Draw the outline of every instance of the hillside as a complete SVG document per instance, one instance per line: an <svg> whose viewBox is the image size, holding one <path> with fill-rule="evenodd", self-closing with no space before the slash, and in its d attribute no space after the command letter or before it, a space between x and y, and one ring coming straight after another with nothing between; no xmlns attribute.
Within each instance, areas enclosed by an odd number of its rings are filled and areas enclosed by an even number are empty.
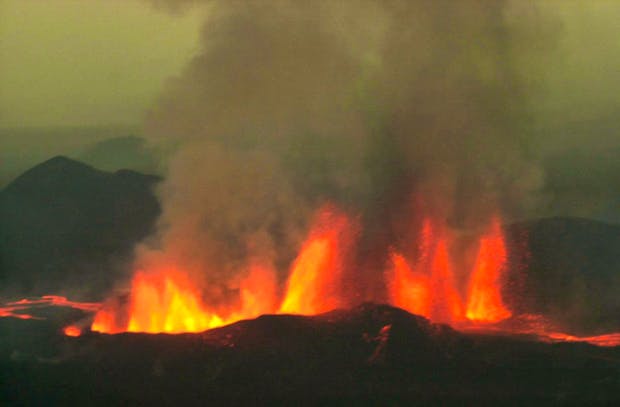
<svg viewBox="0 0 620 407"><path fill-rule="evenodd" d="M0 319L0 328L8 334L0 345L0 369L6 377L0 384L8 403L35 405L205 405L265 404L275 398L294 404L320 399L323 403L336 400L383 405L439 404L444 405L495 405L502 403L522 405L575 403L582 406L597 403L611 405L618 401L620 348L602 348L580 343L547 344L525 337L492 336L463 334L388 305L365 304L351 309L339 310L316 316L268 315L202 333L170 335L134 334L105 335L90 333L77 338L63 337L58 326L49 321Z"/></svg>
<svg viewBox="0 0 620 407"><path fill-rule="evenodd" d="M123 265L130 257L133 245L151 232L160 207L152 190L159 178L125 170L110 173L97 170L87 165L61 156L57 156L38 165L22 174L0 192L0 275L4 292L17 292L37 295L51 292L100 297L122 273Z"/></svg>

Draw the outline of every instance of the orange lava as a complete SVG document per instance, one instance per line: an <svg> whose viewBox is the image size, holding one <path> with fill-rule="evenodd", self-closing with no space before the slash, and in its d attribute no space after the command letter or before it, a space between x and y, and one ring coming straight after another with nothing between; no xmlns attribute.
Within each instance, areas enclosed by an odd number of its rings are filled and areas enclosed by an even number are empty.
<svg viewBox="0 0 620 407"><path fill-rule="evenodd" d="M468 320L484 322L498 322L513 315L504 304L501 295L501 275L505 267L507 253L499 219L495 218L492 223L491 229L488 234L482 237L480 241L480 246L472 275L470 280L466 316Z"/></svg>
<svg viewBox="0 0 620 407"><path fill-rule="evenodd" d="M430 292L430 285L428 277L421 273L412 270L404 257L393 251L390 255L392 266L393 282L389 288L391 300L394 304L415 314L424 316L430 318L431 313Z"/></svg>
<svg viewBox="0 0 620 407"><path fill-rule="evenodd" d="M387 274L388 293L393 304L414 313L436 321L447 322L455 322L463 319L463 303L456 283L450 256L447 236L427 218L423 223L418 250L418 257L412 268L402 254L393 252L390 258L392 271Z"/></svg>
<svg viewBox="0 0 620 407"><path fill-rule="evenodd" d="M584 342L599 346L607 347L611 347L620 346L620 333L616 333L606 334L594 336L575 336L563 333L555 333L549 333L542 335L543 339L546 337L549 341L556 342Z"/></svg>
<svg viewBox="0 0 620 407"><path fill-rule="evenodd" d="M540 341L553 343L566 342L581 342L604 347L611 347L620 346L620 333L608 333L599 335L579 336L562 332L550 321L543 316L538 314L520 314L513 317L498 324L472 324L460 326L457 328L463 332L490 335L524 335L535 338Z"/></svg>
<svg viewBox="0 0 620 407"><path fill-rule="evenodd" d="M321 212L310 235L293 265L287 284L284 298L279 309L279 313L304 314L315 314L332 310L342 306L341 283L344 265L343 251L350 237L351 226L347 217L343 214L337 212L334 208L326 207Z"/></svg>
<svg viewBox="0 0 620 407"><path fill-rule="evenodd" d="M501 295L501 275L505 271L506 249L499 220L494 218L489 232L480 239L477 257L472 271L467 275L468 283L467 296L462 296L457 284L453 268L453 261L450 255L450 240L444 228L435 226L430 219L425 219L420 236L420 243L416 260L410 265L403 255L393 252L390 257L391 266L387 276L388 289L391 302L395 305L435 321L457 323L467 321L488 323L501 321L512 315L503 302Z"/></svg>
<svg viewBox="0 0 620 407"><path fill-rule="evenodd" d="M202 303L198 292L183 274L173 271L167 271L164 275L150 274L140 272L136 273L133 281L130 308L130 315L127 327L127 332L147 332L151 333L166 332L170 333L185 332L197 332L223 325L223 320L216 314L208 310Z"/></svg>
<svg viewBox="0 0 620 407"><path fill-rule="evenodd" d="M276 272L271 266L255 262L249 267L249 274L239 284L241 306L240 310L228 319L238 320L248 318L256 317L263 314L274 313L277 301L277 289Z"/></svg>
<svg viewBox="0 0 620 407"><path fill-rule="evenodd" d="M76 309L87 312L94 312L101 307L101 303L91 302L77 302L68 300L66 297L54 295L46 295L36 299L23 299L3 304L0 308L0 317L9 317L21 319L44 319L42 318L23 311L50 306L66 307Z"/></svg>
<svg viewBox="0 0 620 407"><path fill-rule="evenodd" d="M162 271L146 273L141 271L137 272L132 280L127 322L123 324L118 323L119 318L116 314L120 310L104 308L95 315L91 330L104 333L131 332L164 333L198 332L223 325L228 322L215 312L211 310L203 303L199 292L186 275L175 270Z"/></svg>
<svg viewBox="0 0 620 407"><path fill-rule="evenodd" d="M20 319L41 319L32 315L21 312L18 312L29 308L29 306L9 305L8 304L0 308L0 317L10 317Z"/></svg>
<svg viewBox="0 0 620 407"><path fill-rule="evenodd" d="M197 285L183 272L172 269L140 271L133 276L128 305L111 304L99 310L95 316L91 327L92 331L107 333L132 332L165 333L198 332L269 313L314 314L334 309L344 305L341 301L341 279L344 266L343 249L350 241L351 227L348 217L327 205L319 211L309 235L291 269L282 300L278 302L276 274L272 267L260 262L252 262L246 277L240 281L237 301L222 309L211 306L201 293Z"/></svg>
<svg viewBox="0 0 620 407"><path fill-rule="evenodd" d="M70 325L63 328L63 332L66 336L73 337L79 337L81 334L81 329L78 327L74 325Z"/></svg>
<svg viewBox="0 0 620 407"><path fill-rule="evenodd" d="M431 319L439 321L452 322L463 320L463 307L459 292L457 290L446 239L442 237L437 244L431 266L431 290L434 294L432 301L432 310Z"/></svg>
<svg viewBox="0 0 620 407"><path fill-rule="evenodd" d="M110 309L104 307L96 313L92 324L91 325L91 331L105 333L118 333L124 331L123 327L117 326L114 310Z"/></svg>

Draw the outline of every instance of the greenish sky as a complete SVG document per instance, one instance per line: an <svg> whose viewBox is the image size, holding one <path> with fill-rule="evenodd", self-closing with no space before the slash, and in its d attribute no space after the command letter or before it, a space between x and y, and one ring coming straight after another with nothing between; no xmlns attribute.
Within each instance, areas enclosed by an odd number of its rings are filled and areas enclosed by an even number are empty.
<svg viewBox="0 0 620 407"><path fill-rule="evenodd" d="M174 15L153 8L144 0L0 0L0 127L47 126L140 125L145 111L152 105L166 79L178 73L199 47L198 38L204 9L197 7L182 14ZM571 117L587 119L602 114L609 114L620 106L620 36L620 2L614 0L562 1L547 0L539 3L544 12L555 15L559 24L557 53L549 61L546 71L544 96L536 103L546 114L556 112L563 118L568 110Z"/></svg>
<svg viewBox="0 0 620 407"><path fill-rule="evenodd" d="M615 113L620 106L620 0L590 0L586 1L566 0L548 0L543 3L542 10L555 18L557 42L555 52L549 56L544 78L547 98L541 105L564 116L568 110L574 120L587 119L597 115Z"/></svg>
<svg viewBox="0 0 620 407"><path fill-rule="evenodd" d="M173 14L153 8L148 0L0 0L0 186L31 166L56 154L78 157L94 143L117 136L138 135L144 116L162 90L166 79L179 73L199 48L199 36L205 9L197 6L180 14ZM534 148L543 156L560 156L554 168L558 178L574 180L576 176L572 172L597 174L583 177L582 185L589 185L602 174L620 174L620 162L616 153L620 148L620 0L535 0L542 13L549 18L550 26L542 28L540 35L550 36L551 47L545 50L544 66L539 70L537 61L532 61L531 79L540 85L540 92L532 92L533 121L538 125ZM614 179L603 181L591 195L616 193L618 182ZM159 3L189 3L185 0L160 0ZM577 167L578 153L589 158ZM609 153L609 159L602 161L601 156ZM613 195L614 202L620 202L620 196ZM512 0L517 7L522 0ZM529 73L526 61L524 72Z"/></svg>
<svg viewBox="0 0 620 407"><path fill-rule="evenodd" d="M198 48L198 38L203 10L197 8L182 15L171 15L151 7L143 0L0 0L0 127L40 126L73 126L118 124L139 125L146 109L153 103L166 78L178 73Z"/></svg>

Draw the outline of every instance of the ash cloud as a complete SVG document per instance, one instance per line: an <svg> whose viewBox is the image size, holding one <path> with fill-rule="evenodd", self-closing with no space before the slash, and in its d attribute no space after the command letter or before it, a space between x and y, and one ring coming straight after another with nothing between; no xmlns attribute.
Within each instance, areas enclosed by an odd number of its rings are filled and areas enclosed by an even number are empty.
<svg viewBox="0 0 620 407"><path fill-rule="evenodd" d="M169 260L201 275L208 283L230 287L229 277L242 272L244 259L261 257L284 273L303 237L312 213L324 200L334 202L362 219L357 268L377 271L387 246L399 244L423 212L445 220L456 230L479 230L496 211L516 217L536 202L544 177L529 149L529 100L535 90L527 76L548 45L543 18L531 2L485 1L259 1L212 1L208 2L200 52L179 76L170 80L146 124L146 134L155 143L173 144L176 149L159 193L163 209L158 235L140 249L142 263L148 263L160 246ZM153 1L175 12L200 1Z"/></svg>

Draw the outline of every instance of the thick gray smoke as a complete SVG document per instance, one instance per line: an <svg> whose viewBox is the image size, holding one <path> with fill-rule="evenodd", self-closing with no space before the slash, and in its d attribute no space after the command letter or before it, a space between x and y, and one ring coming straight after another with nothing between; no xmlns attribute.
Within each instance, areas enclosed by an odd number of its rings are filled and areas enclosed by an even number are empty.
<svg viewBox="0 0 620 407"><path fill-rule="evenodd" d="M163 209L157 243L171 262L202 274L211 285L242 271L246 259L259 258L284 271L305 233L311 215L324 201L332 201L362 220L357 267L367 270L379 267L388 246L398 244L423 214L429 214L460 230L476 230L498 211L512 217L534 203L544 178L528 148L528 102L534 90L527 79L546 43L542 22L534 6L526 1L411 1L259 1L209 0L201 51L179 77L171 79L147 122L147 135L156 142L172 143L177 147L160 193ZM176 12L199 0L154 1Z"/></svg>

